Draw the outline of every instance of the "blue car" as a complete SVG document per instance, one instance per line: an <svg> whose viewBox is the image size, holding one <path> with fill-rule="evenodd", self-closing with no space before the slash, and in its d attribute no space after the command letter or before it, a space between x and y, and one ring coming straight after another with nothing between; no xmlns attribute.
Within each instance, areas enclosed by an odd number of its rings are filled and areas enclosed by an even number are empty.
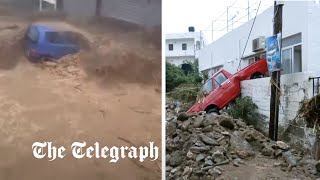
<svg viewBox="0 0 320 180"><path fill-rule="evenodd" d="M31 60L35 62L41 60L57 60L61 58L66 55L71 54L77 53L80 49L76 42L75 35L73 32L65 31L61 31L51 27L39 24L31 24L27 30L24 40L24 47L26 56Z"/></svg>

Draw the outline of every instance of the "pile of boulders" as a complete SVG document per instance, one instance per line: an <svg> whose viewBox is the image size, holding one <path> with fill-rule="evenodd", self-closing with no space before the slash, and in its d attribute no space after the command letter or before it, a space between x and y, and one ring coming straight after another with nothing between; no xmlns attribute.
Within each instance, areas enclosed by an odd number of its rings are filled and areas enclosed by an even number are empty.
<svg viewBox="0 0 320 180"><path fill-rule="evenodd" d="M285 171L291 171L292 168L299 169L307 175L315 176L317 173L316 167L317 163L301 153L296 151L282 141L272 141L254 128L253 126L248 126L242 119L234 119L227 114L218 115L216 114L208 114L204 112L196 113L192 114L180 113L177 105L171 103L166 106L166 175L167 179L213 179L218 177L223 174L223 169L221 166L227 164L232 164L237 167L245 163L249 160L257 156L266 156L279 159L279 163L274 164L274 166L280 166Z"/></svg>

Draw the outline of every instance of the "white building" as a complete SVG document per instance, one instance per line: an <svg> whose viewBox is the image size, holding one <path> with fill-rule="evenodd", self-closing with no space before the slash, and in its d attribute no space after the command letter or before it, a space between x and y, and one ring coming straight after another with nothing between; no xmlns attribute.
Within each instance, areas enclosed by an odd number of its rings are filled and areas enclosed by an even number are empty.
<svg viewBox="0 0 320 180"><path fill-rule="evenodd" d="M282 36L283 40L282 44L283 48L282 54L283 58L282 62L285 74L298 72L315 71L320 71L320 63L319 59L320 55L320 5L315 1L285 1L283 8L283 29ZM253 21L253 19L230 32L206 47L199 52L199 70L202 72L212 72L222 67L234 74L238 70L243 68L254 61L254 57L258 57L265 54L264 50L257 53L252 52L252 48L253 40L260 37L267 37L273 35L273 22L274 8L273 6L257 16L245 52L244 49ZM241 58L244 50L244 55L241 61Z"/></svg>
<svg viewBox="0 0 320 180"><path fill-rule="evenodd" d="M202 34L198 32L187 32L185 33L178 33L166 34L166 40L165 51L166 61L170 63L174 64L178 66L184 63L184 62L188 62L193 61L198 58L198 53L204 46L205 45Z"/></svg>

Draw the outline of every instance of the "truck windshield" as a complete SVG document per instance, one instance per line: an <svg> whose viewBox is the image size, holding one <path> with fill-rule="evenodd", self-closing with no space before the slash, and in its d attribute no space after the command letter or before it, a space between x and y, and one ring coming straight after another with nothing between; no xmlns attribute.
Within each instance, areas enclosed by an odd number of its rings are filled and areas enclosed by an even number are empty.
<svg viewBox="0 0 320 180"><path fill-rule="evenodd" d="M219 73L215 78L216 82L220 85L226 81L227 79L227 78L223 73Z"/></svg>

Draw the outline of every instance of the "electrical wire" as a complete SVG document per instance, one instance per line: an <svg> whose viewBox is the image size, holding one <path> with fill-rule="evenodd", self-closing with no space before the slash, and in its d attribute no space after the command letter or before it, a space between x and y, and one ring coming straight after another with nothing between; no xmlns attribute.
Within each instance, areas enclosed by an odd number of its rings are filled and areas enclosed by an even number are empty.
<svg viewBox="0 0 320 180"><path fill-rule="evenodd" d="M225 11L221 14L214 20L213 19L212 23L208 26L209 27L203 30L207 30L213 26L211 25L215 22L227 12L227 10ZM236 0L231 4L233 5L228 6L229 8L233 6L234 6L234 4L238 1Z"/></svg>
<svg viewBox="0 0 320 180"><path fill-rule="evenodd" d="M237 70L238 72L241 64L241 61L243 57L245 51L250 37L253 27L255 23L256 18L260 7L261 1L262 0L260 0L257 10L256 14L253 21L249 34L244 48L242 55L239 61L239 64Z"/></svg>

